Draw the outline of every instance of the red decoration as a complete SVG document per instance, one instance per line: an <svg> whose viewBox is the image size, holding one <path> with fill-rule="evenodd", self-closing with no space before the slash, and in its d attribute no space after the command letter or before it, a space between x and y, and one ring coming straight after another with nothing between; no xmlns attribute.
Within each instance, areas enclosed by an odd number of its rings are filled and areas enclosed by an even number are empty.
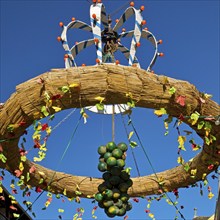
<svg viewBox="0 0 220 220"><path fill-rule="evenodd" d="M9 208L12 210L18 211L16 210L18 209L14 206L12 204Z"/></svg>
<svg viewBox="0 0 220 220"><path fill-rule="evenodd" d="M133 7L135 6L133 5L135 5L133 1L131 3L130 1L130 6Z"/></svg>
<svg viewBox="0 0 220 220"><path fill-rule="evenodd" d="M144 11L145 7L143 6L141 6L140 9L142 11Z"/></svg>
<svg viewBox="0 0 220 220"><path fill-rule="evenodd" d="M178 98L177 96L176 103L177 103L181 105L181 106L185 106L185 102L186 96L181 96L181 94Z"/></svg>
<svg viewBox="0 0 220 220"><path fill-rule="evenodd" d="M57 100L63 97L62 96L61 94L56 94L58 95L53 95L51 98L51 100L55 101L53 100Z"/></svg>
<svg viewBox="0 0 220 220"><path fill-rule="evenodd" d="M34 173L36 171L36 167L34 165L29 169L29 173Z"/></svg>
<svg viewBox="0 0 220 220"><path fill-rule="evenodd" d="M20 127L26 125L26 122L25 121L21 121L20 123L19 121L19 125Z"/></svg>
<svg viewBox="0 0 220 220"><path fill-rule="evenodd" d="M20 177L22 175L22 171L18 170L15 170L14 172L16 177Z"/></svg>
<svg viewBox="0 0 220 220"><path fill-rule="evenodd" d="M146 20L142 20L141 25L145 25L146 24Z"/></svg>
<svg viewBox="0 0 220 220"><path fill-rule="evenodd" d="M208 170L213 170L214 169L214 165L212 164L208 166Z"/></svg>
<svg viewBox="0 0 220 220"><path fill-rule="evenodd" d="M35 190L35 192L40 193L42 192L42 189L41 188L37 186Z"/></svg>
<svg viewBox="0 0 220 220"><path fill-rule="evenodd" d="M98 38L94 38L94 41L96 44L99 43L99 39Z"/></svg>
<svg viewBox="0 0 220 220"><path fill-rule="evenodd" d="M61 42L60 41L62 40L60 36L58 36L57 39L57 41Z"/></svg>
<svg viewBox="0 0 220 220"><path fill-rule="evenodd" d="M138 41L136 44L137 47L140 47L141 45L140 41L139 43Z"/></svg>

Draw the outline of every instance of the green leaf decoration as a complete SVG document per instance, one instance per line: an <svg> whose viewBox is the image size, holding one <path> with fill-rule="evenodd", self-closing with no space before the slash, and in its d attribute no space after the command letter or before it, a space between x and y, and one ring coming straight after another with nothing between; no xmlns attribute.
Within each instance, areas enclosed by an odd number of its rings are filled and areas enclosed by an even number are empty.
<svg viewBox="0 0 220 220"><path fill-rule="evenodd" d="M204 121L200 121L197 126L197 127L199 130L202 129L205 123Z"/></svg>
<svg viewBox="0 0 220 220"><path fill-rule="evenodd" d="M19 127L19 124L10 124L10 126L9 124L7 128L8 132L13 132L15 129Z"/></svg>
<svg viewBox="0 0 220 220"><path fill-rule="evenodd" d="M190 117L190 119L191 125L195 125L197 122L199 118L200 114L197 112L193 113L192 113Z"/></svg>
<svg viewBox="0 0 220 220"><path fill-rule="evenodd" d="M55 116L56 115L52 114L49 119L50 120L52 121L55 117Z"/></svg>
<svg viewBox="0 0 220 220"><path fill-rule="evenodd" d="M44 180L42 177L39 182L39 184L41 184L45 181Z"/></svg>
<svg viewBox="0 0 220 220"><path fill-rule="evenodd" d="M205 133L206 131L206 136L208 136L211 131L212 127L211 123L207 121L206 120L204 127Z"/></svg>
<svg viewBox="0 0 220 220"><path fill-rule="evenodd" d="M65 93L69 92L70 88L67 86L63 86L60 88L58 89L60 90L64 93Z"/></svg>
<svg viewBox="0 0 220 220"><path fill-rule="evenodd" d="M130 141L130 146L133 148L137 147L139 145L134 141Z"/></svg>
<svg viewBox="0 0 220 220"><path fill-rule="evenodd" d="M28 171L26 176L27 182L30 180L30 173Z"/></svg>
<svg viewBox="0 0 220 220"><path fill-rule="evenodd" d="M208 183L208 180L206 178L203 182L203 183L205 187Z"/></svg>
<svg viewBox="0 0 220 220"><path fill-rule="evenodd" d="M187 163L184 165L184 169L187 173L189 171L190 167L188 163Z"/></svg>
<svg viewBox="0 0 220 220"><path fill-rule="evenodd" d="M102 103L98 103L97 102L96 107L98 111L103 111L104 109L104 105Z"/></svg>
<svg viewBox="0 0 220 220"><path fill-rule="evenodd" d="M209 144L211 143L209 138L205 136L205 142L207 145L211 145Z"/></svg>
<svg viewBox="0 0 220 220"><path fill-rule="evenodd" d="M24 181L20 179L17 183L17 186L21 186L24 185Z"/></svg>
<svg viewBox="0 0 220 220"><path fill-rule="evenodd" d="M169 131L166 131L164 134L164 136L167 136L169 133Z"/></svg>
<svg viewBox="0 0 220 220"><path fill-rule="evenodd" d="M7 159L2 152L1 154L0 152L0 160L4 163L6 163Z"/></svg>
<svg viewBox="0 0 220 220"><path fill-rule="evenodd" d="M49 114L49 112L47 110L46 106L42 106L41 111L46 118Z"/></svg>
<svg viewBox="0 0 220 220"><path fill-rule="evenodd" d="M175 87L171 87L169 90L169 94L172 95L174 95L176 91L176 88Z"/></svg>
<svg viewBox="0 0 220 220"><path fill-rule="evenodd" d="M58 209L59 214L60 213L64 213L64 209Z"/></svg>
<svg viewBox="0 0 220 220"><path fill-rule="evenodd" d="M20 158L22 162L25 162L27 158L25 157L27 156L21 156Z"/></svg>
<svg viewBox="0 0 220 220"><path fill-rule="evenodd" d="M127 102L127 105L131 108L135 108L135 102L132 100L131 100Z"/></svg>
<svg viewBox="0 0 220 220"><path fill-rule="evenodd" d="M57 199L60 199L61 197L58 193L56 196Z"/></svg>

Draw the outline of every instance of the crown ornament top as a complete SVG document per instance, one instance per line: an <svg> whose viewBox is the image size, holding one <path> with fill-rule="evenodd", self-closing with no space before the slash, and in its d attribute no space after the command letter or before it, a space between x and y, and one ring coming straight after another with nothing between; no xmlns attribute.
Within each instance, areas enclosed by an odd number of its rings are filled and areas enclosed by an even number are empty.
<svg viewBox="0 0 220 220"><path fill-rule="evenodd" d="M90 14L91 26L72 17L72 21L66 26L60 21L60 25L63 29L62 33L58 40L62 42L63 47L66 53L65 56L65 67L68 68L73 66L77 66L75 61L75 57L84 49L95 44L97 57L96 62L97 64L108 63L114 63L118 64L120 62L115 60L114 54L117 50L121 52L125 56L128 61L128 65L130 66L134 65L140 68L141 67L137 57L136 56L136 49L140 46L140 42L141 38L148 40L153 45L154 49L154 54L152 59L150 63L148 64L147 71L151 71L154 64L158 56L163 56L163 53L158 53L158 44L162 43L162 40L157 41L154 35L146 28L143 27L146 23L142 16L142 11L144 10L144 6L141 6L140 9L135 9L133 1L130 3L130 7L128 7L120 18L116 20L116 24L113 28L111 27L112 23L110 16L107 17L104 5L100 0L93 0L93 3L90 8ZM93 33L93 38L79 42L78 42L70 48L67 38L67 33L69 29L75 29L74 28L84 30ZM133 14L135 18L135 26L133 30L127 32L123 27L121 33L117 33L119 29ZM121 39L127 37L132 37L131 43L129 49L124 46L121 42Z"/></svg>
<svg viewBox="0 0 220 220"><path fill-rule="evenodd" d="M163 53L158 53L158 44L162 44L162 40L157 41L154 35L146 28L143 28L147 21L143 20L142 13L144 9L144 6L142 6L138 9L134 8L134 2L130 2L130 7L128 7L120 18L116 20L116 25L112 28L112 22L111 17L106 15L104 4L99 0L94 0L90 8L90 16L91 26L85 23L74 18L72 20L66 27L61 21L59 25L63 28L62 33L58 40L61 41L66 54L65 54L64 58L65 62L65 67L68 68L76 66L75 57L84 49L92 45L95 45L97 58L96 59L97 66L103 63L108 63L119 64L119 61L115 59L114 53L119 50L125 57L128 61L128 66L135 66L141 69L141 66L136 55L136 51L140 44L141 37L147 40L154 46L154 53L152 59L148 65L147 70L148 72L152 71L152 68L158 56L163 56ZM68 30L73 29L81 29L92 33L93 37L90 39L75 43L72 47L70 47L67 39L67 34ZM122 104L118 105L115 105L113 111L111 106L106 106L101 112L94 107L88 107L88 109L95 112L108 114L124 112L130 108L127 105ZM118 33L118 31L122 26L131 16L135 16L135 24L133 30L127 31L123 28L121 33ZM121 43L121 39L127 37L132 37L129 49Z"/></svg>

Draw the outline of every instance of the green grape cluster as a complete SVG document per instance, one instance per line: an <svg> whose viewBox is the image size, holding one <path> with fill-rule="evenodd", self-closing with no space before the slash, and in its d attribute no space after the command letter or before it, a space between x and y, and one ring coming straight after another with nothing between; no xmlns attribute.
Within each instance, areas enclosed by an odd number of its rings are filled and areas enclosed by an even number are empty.
<svg viewBox="0 0 220 220"><path fill-rule="evenodd" d="M100 155L98 167L99 171L103 172L103 176L104 182L98 186L98 192L95 196L95 199L98 203L99 207L104 209L106 214L108 217L123 216L125 215L127 211L131 210L132 206L129 200L128 189L132 186L133 182L130 178L130 175L126 172L124 168L125 166L126 152L128 148L125 143L119 143L117 146L114 142L110 142L105 146L101 146L98 148L98 152Z"/></svg>

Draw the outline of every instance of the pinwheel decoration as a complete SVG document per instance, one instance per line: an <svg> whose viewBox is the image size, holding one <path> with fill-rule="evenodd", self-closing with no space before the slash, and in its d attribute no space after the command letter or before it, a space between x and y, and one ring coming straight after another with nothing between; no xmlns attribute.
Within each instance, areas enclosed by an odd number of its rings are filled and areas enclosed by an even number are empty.
<svg viewBox="0 0 220 220"><path fill-rule="evenodd" d="M144 10L144 6L142 6L138 9L134 8L134 3L132 2L130 3L130 7L128 7L120 18L116 20L116 24L113 28L111 27L112 21L110 17L106 15L104 4L99 1L94 0L90 8L90 14L91 26L72 17L72 21L66 26L60 21L60 25L63 29L62 33L58 40L62 42L63 47L66 53L64 57L65 59L65 67L67 68L76 67L75 57L84 49L95 44L97 57L96 61L97 65L104 63L110 63L119 64L119 60L115 60L114 54L117 50L122 52L128 61L128 66L135 66L141 68L140 64L136 56L136 51L140 44L140 39L144 38L149 41L150 41L154 48L154 55L147 68L147 71L150 72L158 56L163 56L163 53L158 53L158 44L162 44L162 40L157 41L154 35L146 28L143 27L146 23L142 16L142 11ZM67 33L69 29L73 29L75 28L84 30L93 33L93 38L79 42L75 43L72 47L69 46L67 38ZM123 28L121 33L117 32L122 25L134 14L135 20L135 26L133 30L127 31ZM88 107L89 110L99 113L112 114L113 112L112 108L109 106L105 106L105 108L101 111L94 107ZM115 105L114 108L114 113L118 113L123 112L130 108L126 105L123 104L119 105ZM125 38L126 37L132 37L130 48L130 50L121 43L121 38ZM102 31L102 26L104 27Z"/></svg>

